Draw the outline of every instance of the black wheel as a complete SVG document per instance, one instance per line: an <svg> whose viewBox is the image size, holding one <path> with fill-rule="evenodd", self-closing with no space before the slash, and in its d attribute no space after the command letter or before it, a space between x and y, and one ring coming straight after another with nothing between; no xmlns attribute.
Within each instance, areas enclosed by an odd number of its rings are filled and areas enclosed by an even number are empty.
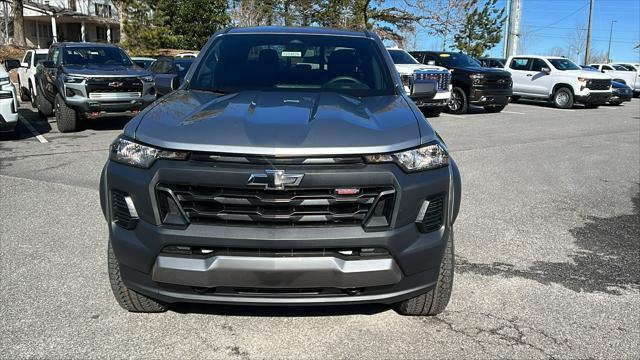
<svg viewBox="0 0 640 360"><path fill-rule="evenodd" d="M26 89L20 85L21 83L20 78L18 78L19 90L19 94L20 100L25 102L30 100L30 97L26 95L24 90Z"/></svg>
<svg viewBox="0 0 640 360"><path fill-rule="evenodd" d="M516 95L512 96L510 101L512 102L516 102L520 100L521 97L519 96L514 96Z"/></svg>
<svg viewBox="0 0 640 360"><path fill-rule="evenodd" d="M553 95L552 100L554 104L557 108L565 109L569 109L573 107L574 101L573 94L571 90L564 87L562 87L557 89Z"/></svg>
<svg viewBox="0 0 640 360"><path fill-rule="evenodd" d="M33 89L34 89L30 81L29 86L29 96L31 103L32 107L37 108L36 96Z"/></svg>
<svg viewBox="0 0 640 360"><path fill-rule="evenodd" d="M422 113L427 117L438 117L441 113L443 110L443 108L441 107L428 107L426 108L421 108Z"/></svg>
<svg viewBox="0 0 640 360"><path fill-rule="evenodd" d="M455 114L465 114L468 110L468 106L467 97L464 90L459 87L453 87L451 94L451 98L447 106L448 111Z"/></svg>
<svg viewBox="0 0 640 360"><path fill-rule="evenodd" d="M490 113L498 113L502 111L507 106L505 105L499 105L497 106L485 106L484 108L485 112Z"/></svg>
<svg viewBox="0 0 640 360"><path fill-rule="evenodd" d="M57 94L55 100L55 113L58 129L62 133L78 131L79 125L79 120L77 114L75 110L67 106L64 100L60 94Z"/></svg>
<svg viewBox="0 0 640 360"><path fill-rule="evenodd" d="M452 290L454 274L454 244L453 229L451 229L440 266L439 274L437 282L434 288L423 294L396 304L397 311L403 315L424 316L426 315L431 316L436 315L444 311L449 301Z"/></svg>
<svg viewBox="0 0 640 360"><path fill-rule="evenodd" d="M618 106L622 104L622 101L616 100L614 101L609 101L609 105L616 106Z"/></svg>
<svg viewBox="0 0 640 360"><path fill-rule="evenodd" d="M38 93L41 95L36 96L36 105L38 112L40 116L45 118L52 115L53 113L53 106L44 96L42 91L42 87L38 87Z"/></svg>
<svg viewBox="0 0 640 360"><path fill-rule="evenodd" d="M119 265L112 248L111 241L109 241L108 250L108 270L110 283L114 296L121 307L131 312L145 312L149 313L158 312L163 312L167 310L167 305L131 290L125 285L121 277Z"/></svg>

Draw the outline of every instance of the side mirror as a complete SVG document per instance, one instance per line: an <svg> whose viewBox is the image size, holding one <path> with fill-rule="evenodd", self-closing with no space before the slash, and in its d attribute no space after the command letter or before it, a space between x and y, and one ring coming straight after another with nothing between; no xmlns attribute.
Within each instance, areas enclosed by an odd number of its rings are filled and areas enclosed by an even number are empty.
<svg viewBox="0 0 640 360"><path fill-rule="evenodd" d="M54 62L49 60L45 60L40 62L45 68L54 68L55 66Z"/></svg>
<svg viewBox="0 0 640 360"><path fill-rule="evenodd" d="M542 67L541 70L541 72L548 74L551 72L551 69L547 67Z"/></svg>
<svg viewBox="0 0 640 360"><path fill-rule="evenodd" d="M179 88L182 83L182 79L175 74L157 74L154 80L155 82L156 92L159 97L167 94Z"/></svg>
<svg viewBox="0 0 640 360"><path fill-rule="evenodd" d="M433 60L428 60L427 65L435 65L435 61Z"/></svg>
<svg viewBox="0 0 640 360"><path fill-rule="evenodd" d="M26 62L22 62L21 65L22 68L28 68L29 66L30 65Z"/></svg>
<svg viewBox="0 0 640 360"><path fill-rule="evenodd" d="M20 67L20 61L15 59L7 59L4 61L4 65L6 69L6 71L9 71Z"/></svg>

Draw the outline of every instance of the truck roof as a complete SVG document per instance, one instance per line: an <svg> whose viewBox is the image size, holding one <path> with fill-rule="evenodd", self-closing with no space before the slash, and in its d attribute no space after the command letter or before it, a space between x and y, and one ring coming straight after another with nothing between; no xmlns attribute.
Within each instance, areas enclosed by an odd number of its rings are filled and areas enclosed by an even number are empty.
<svg viewBox="0 0 640 360"><path fill-rule="evenodd" d="M231 28L226 33L233 34L242 34L263 33L286 34L304 34L327 35L341 36L364 37L372 37L370 31L360 31L340 29L313 27L297 27L275 26L258 26L254 27Z"/></svg>
<svg viewBox="0 0 640 360"><path fill-rule="evenodd" d="M109 43L87 42L60 42L55 45L66 47L84 47L88 46L93 47L118 47L118 45L116 44Z"/></svg>

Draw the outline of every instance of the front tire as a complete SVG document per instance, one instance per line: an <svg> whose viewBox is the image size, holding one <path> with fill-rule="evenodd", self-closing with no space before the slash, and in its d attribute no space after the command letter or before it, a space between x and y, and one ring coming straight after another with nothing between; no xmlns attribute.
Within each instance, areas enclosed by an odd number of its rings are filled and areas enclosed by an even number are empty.
<svg viewBox="0 0 640 360"><path fill-rule="evenodd" d="M119 305L123 308L131 312L144 312L148 313L163 312L168 309L167 305L131 290L125 285L121 277L119 265L112 248L111 242L109 239L108 252L108 272L112 291Z"/></svg>
<svg viewBox="0 0 640 360"><path fill-rule="evenodd" d="M458 87L453 87L451 94L451 99L447 106L448 111L454 114L463 114L467 113L468 109L468 103L466 94L462 88Z"/></svg>
<svg viewBox="0 0 640 360"><path fill-rule="evenodd" d="M44 96L44 94L42 90L42 87L39 87L38 90L39 95L35 97L36 99L36 105L39 115L43 118L45 118L52 115L53 113L53 106Z"/></svg>
<svg viewBox="0 0 640 360"><path fill-rule="evenodd" d="M37 108L36 94L34 92L34 88L30 82L29 84L29 88L30 100L32 107Z"/></svg>
<svg viewBox="0 0 640 360"><path fill-rule="evenodd" d="M437 282L435 286L427 292L410 299L401 302L396 304L396 308L399 313L403 315L418 316L433 316L439 314L444 311L450 299L453 285L454 271L454 244L453 229L450 230L446 245L441 263Z"/></svg>
<svg viewBox="0 0 640 360"><path fill-rule="evenodd" d="M572 108L574 103L574 99L573 94L571 90L565 87L561 87L555 91L553 95L552 100L555 106L556 107L562 109L568 109Z"/></svg>
<svg viewBox="0 0 640 360"><path fill-rule="evenodd" d="M438 117L441 113L443 110L443 108L441 107L430 107L426 108L422 108L421 110L424 116L429 117Z"/></svg>
<svg viewBox="0 0 640 360"><path fill-rule="evenodd" d="M502 111L507 106L505 105L499 105L497 106L485 106L484 108L485 112L490 113L498 113Z"/></svg>
<svg viewBox="0 0 640 360"><path fill-rule="evenodd" d="M73 132L78 131L79 125L78 116L75 110L69 107L64 101L61 95L58 93L55 99L55 114L57 122L58 130L63 133L69 132Z"/></svg>
<svg viewBox="0 0 640 360"><path fill-rule="evenodd" d="M618 106L622 104L622 101L621 101L615 100L617 101L609 101L609 105L616 106Z"/></svg>

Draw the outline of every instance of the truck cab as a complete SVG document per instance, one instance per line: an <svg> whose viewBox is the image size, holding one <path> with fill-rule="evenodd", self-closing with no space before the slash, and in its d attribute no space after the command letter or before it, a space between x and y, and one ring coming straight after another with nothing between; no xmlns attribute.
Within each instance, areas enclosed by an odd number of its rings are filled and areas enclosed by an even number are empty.
<svg viewBox="0 0 640 360"><path fill-rule="evenodd" d="M509 102L512 94L510 74L503 70L483 67L480 62L468 55L462 53L430 51L418 51L410 53L421 63L441 66L451 70L453 86L451 100L448 105L448 111L457 114L463 114L467 112L470 105L480 106L484 107L485 111L497 113L503 110Z"/></svg>
<svg viewBox="0 0 640 360"><path fill-rule="evenodd" d="M36 49L34 50L27 50L21 62L20 67L17 71L18 75L18 83L20 98L23 101L31 101L35 107L35 98L36 94L35 79L36 70L38 63L47 59L48 49Z"/></svg>

